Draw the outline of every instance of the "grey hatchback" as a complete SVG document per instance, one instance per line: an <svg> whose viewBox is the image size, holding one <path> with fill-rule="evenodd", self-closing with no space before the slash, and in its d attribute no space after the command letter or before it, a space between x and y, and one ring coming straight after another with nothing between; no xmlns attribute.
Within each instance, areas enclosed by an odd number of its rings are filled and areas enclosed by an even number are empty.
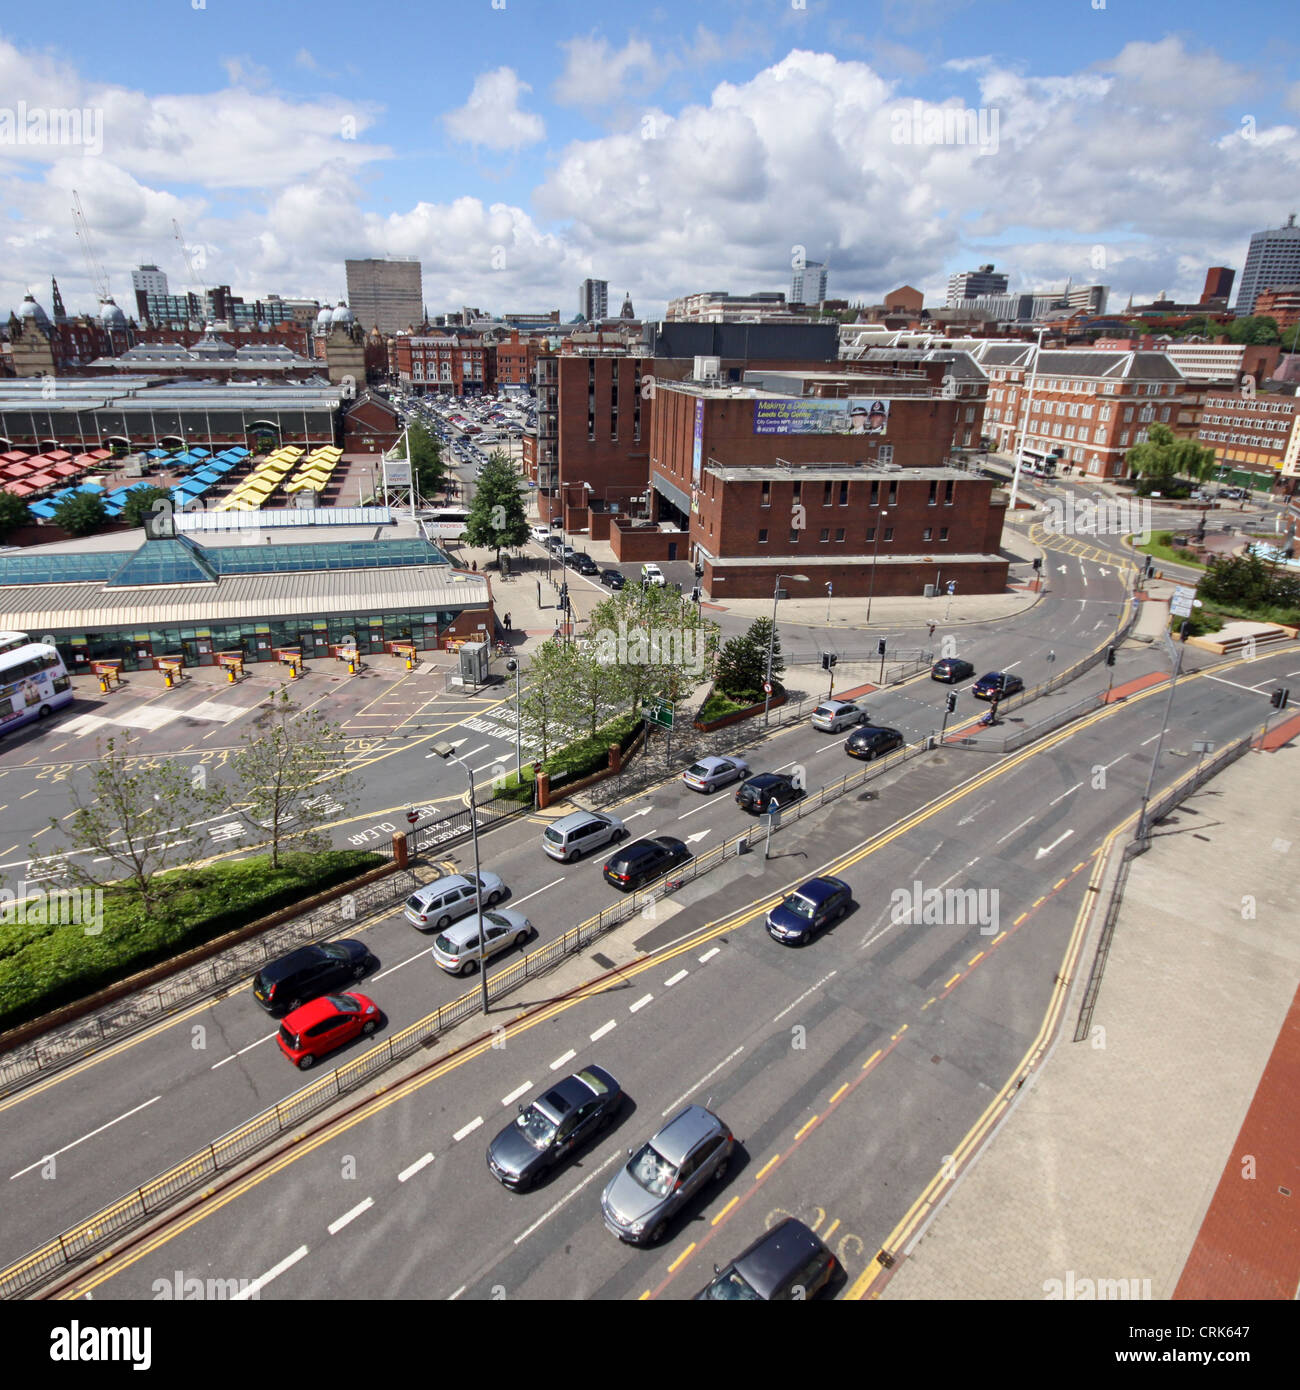
<svg viewBox="0 0 1300 1390"><path fill-rule="evenodd" d="M628 1150L629 1160L607 1186L600 1201L606 1227L626 1243L650 1245L664 1237L670 1218L708 1183L724 1177L735 1145L734 1136L721 1119L703 1106L689 1105L678 1112L639 1150Z"/></svg>

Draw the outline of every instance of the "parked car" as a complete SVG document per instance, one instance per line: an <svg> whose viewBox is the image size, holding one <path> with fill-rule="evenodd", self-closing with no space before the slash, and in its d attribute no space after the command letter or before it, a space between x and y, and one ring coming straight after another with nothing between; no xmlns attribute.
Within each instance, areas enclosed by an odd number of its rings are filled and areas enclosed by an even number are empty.
<svg viewBox="0 0 1300 1390"><path fill-rule="evenodd" d="M480 951L480 919L478 915L465 918L449 927L435 938L432 954L437 964L450 973L466 976L478 967L482 953L488 960L511 945L523 945L533 932L532 922L518 910L500 908L482 913L483 952Z"/></svg>
<svg viewBox="0 0 1300 1390"><path fill-rule="evenodd" d="M599 574L599 568L589 555L580 552L573 557L572 566L579 574L591 576Z"/></svg>
<svg viewBox="0 0 1300 1390"><path fill-rule="evenodd" d="M855 730L844 743L845 750L853 757L868 761L904 746L905 739L901 731L888 727L867 725Z"/></svg>
<svg viewBox="0 0 1300 1390"><path fill-rule="evenodd" d="M811 725L818 730L836 733L847 727L868 723L870 717L866 707L855 702L840 700L827 700L816 707L810 718Z"/></svg>
<svg viewBox="0 0 1300 1390"><path fill-rule="evenodd" d="M641 578L643 583L652 586L666 586L666 580L659 566L654 563L644 563L641 568Z"/></svg>
<svg viewBox="0 0 1300 1390"><path fill-rule="evenodd" d="M838 1274L838 1262L820 1239L800 1220L790 1216L764 1233L723 1269L715 1268L715 1278L695 1296L695 1300L718 1301L799 1301L811 1299L828 1287Z"/></svg>
<svg viewBox="0 0 1300 1390"><path fill-rule="evenodd" d="M726 1173L735 1142L732 1133L719 1117L700 1105L686 1105L637 1151L629 1150L630 1158L603 1191L600 1208L607 1228L625 1242L641 1245L654 1243L665 1236L670 1219L709 1182L721 1179Z"/></svg>
<svg viewBox="0 0 1300 1390"><path fill-rule="evenodd" d="M1013 674L1005 672L990 672L979 678L973 688L973 693L976 698L991 700L995 698L1002 699L1024 690L1024 684L1021 678Z"/></svg>
<svg viewBox="0 0 1300 1390"><path fill-rule="evenodd" d="M653 837L638 841L616 850L602 868L605 880L625 892L631 891L662 876L672 868L690 858L690 850L684 842L674 837Z"/></svg>
<svg viewBox="0 0 1300 1390"><path fill-rule="evenodd" d="M617 842L626 836L626 828L620 819L607 813L591 811L578 811L557 820L543 831L542 847L550 857L566 862L574 862L584 854L611 842Z"/></svg>
<svg viewBox="0 0 1300 1390"><path fill-rule="evenodd" d="M931 670L931 679L947 683L952 683L972 677L974 673L974 667L970 662L956 658L944 658L934 663Z"/></svg>
<svg viewBox="0 0 1300 1390"><path fill-rule="evenodd" d="M494 873L483 871L477 881L481 888L476 892L476 880L473 874L457 874L440 878L416 890L406 901L404 913L408 921L421 930L443 930L455 920L473 912L480 895L484 906L493 906L505 895L506 887L502 879Z"/></svg>
<svg viewBox="0 0 1300 1390"><path fill-rule="evenodd" d="M736 757L706 756L689 767L682 775L683 782L694 789L705 792L711 792L734 781L750 777L750 770L747 763Z"/></svg>
<svg viewBox="0 0 1300 1390"><path fill-rule="evenodd" d="M528 1189L556 1165L614 1122L625 1100L618 1082L607 1070L593 1064L559 1082L530 1105L519 1104L517 1118L498 1133L486 1150L488 1168L503 1185L519 1192Z"/></svg>
<svg viewBox="0 0 1300 1390"><path fill-rule="evenodd" d="M534 525L530 527L530 535L535 542L541 545L546 546L549 542L552 533L548 527L540 525Z"/></svg>
<svg viewBox="0 0 1300 1390"><path fill-rule="evenodd" d="M793 778L788 774L767 773L751 777L740 786L736 793L737 804L743 809L754 814L764 813L774 798L780 808L801 798L804 794L803 790L795 786Z"/></svg>
<svg viewBox="0 0 1300 1390"><path fill-rule="evenodd" d="M616 569L605 569L600 572L599 579L600 583L614 591L622 590L625 586L626 580L622 573Z"/></svg>
<svg viewBox="0 0 1300 1390"><path fill-rule="evenodd" d="M766 929L773 939L789 945L805 945L818 932L847 913L852 903L852 889L846 882L831 876L821 876L806 881L766 914Z"/></svg>
<svg viewBox="0 0 1300 1390"><path fill-rule="evenodd" d="M282 1052L302 1070L309 1069L315 1061L360 1036L374 1033L382 1017L377 1006L369 997L354 992L316 998L285 1015L277 1033L277 1042Z"/></svg>
<svg viewBox="0 0 1300 1390"><path fill-rule="evenodd" d="M361 941L345 939L331 942L306 945L264 965L253 978L253 994L258 1003L270 1013L285 1013L352 980L361 980L373 960L368 949Z"/></svg>

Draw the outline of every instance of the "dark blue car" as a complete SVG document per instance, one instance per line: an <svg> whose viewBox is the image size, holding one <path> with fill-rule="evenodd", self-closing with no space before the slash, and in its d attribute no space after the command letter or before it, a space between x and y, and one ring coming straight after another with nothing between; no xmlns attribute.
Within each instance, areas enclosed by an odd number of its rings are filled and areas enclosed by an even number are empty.
<svg viewBox="0 0 1300 1390"><path fill-rule="evenodd" d="M976 698L991 700L995 698L1000 700L1023 690L1025 685L1020 677L1006 672L990 672L980 678L973 687L973 693Z"/></svg>
<svg viewBox="0 0 1300 1390"><path fill-rule="evenodd" d="M852 889L846 882L831 876L823 876L808 880L767 913L766 925L769 936L783 944L795 946L806 944L817 932L846 914L852 902Z"/></svg>

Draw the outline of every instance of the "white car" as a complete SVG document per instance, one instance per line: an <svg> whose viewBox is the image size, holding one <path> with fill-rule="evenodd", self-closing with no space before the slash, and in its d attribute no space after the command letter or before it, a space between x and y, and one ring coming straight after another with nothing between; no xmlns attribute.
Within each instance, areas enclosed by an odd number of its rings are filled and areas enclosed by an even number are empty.
<svg viewBox="0 0 1300 1390"><path fill-rule="evenodd" d="M866 707L853 702L837 700L827 700L818 705L809 719L813 727L819 730L836 734L845 728L870 723L870 717Z"/></svg>
<svg viewBox="0 0 1300 1390"><path fill-rule="evenodd" d="M658 565L654 563L644 563L642 567L641 574L642 582L652 586L666 586L666 580Z"/></svg>

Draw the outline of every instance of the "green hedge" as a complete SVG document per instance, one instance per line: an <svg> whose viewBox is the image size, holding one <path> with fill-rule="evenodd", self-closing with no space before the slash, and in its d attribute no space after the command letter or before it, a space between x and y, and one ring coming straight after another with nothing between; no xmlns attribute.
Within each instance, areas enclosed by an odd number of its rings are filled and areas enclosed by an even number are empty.
<svg viewBox="0 0 1300 1390"><path fill-rule="evenodd" d="M737 702L716 689L711 691L701 706L695 718L698 723L708 723L738 712L748 707L757 701Z"/></svg>
<svg viewBox="0 0 1300 1390"><path fill-rule="evenodd" d="M330 851L319 854L282 853L279 870L271 870L268 857L226 861L200 868L178 870L166 877L178 885L161 910L146 914L132 895L119 889L105 891L103 931L88 937L82 925L0 921L0 1028L8 1028L75 1001L128 976L355 877L386 862L385 857L365 851Z"/></svg>

